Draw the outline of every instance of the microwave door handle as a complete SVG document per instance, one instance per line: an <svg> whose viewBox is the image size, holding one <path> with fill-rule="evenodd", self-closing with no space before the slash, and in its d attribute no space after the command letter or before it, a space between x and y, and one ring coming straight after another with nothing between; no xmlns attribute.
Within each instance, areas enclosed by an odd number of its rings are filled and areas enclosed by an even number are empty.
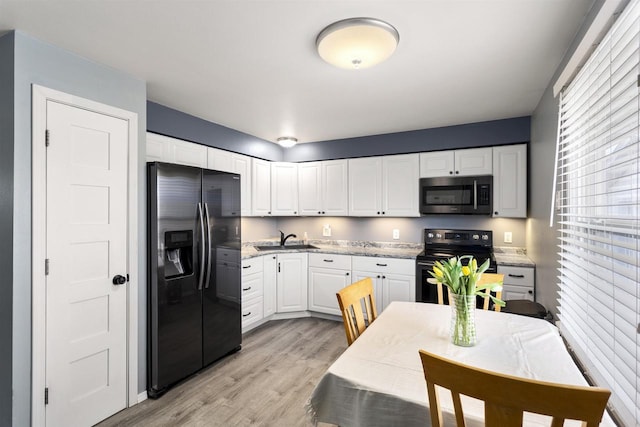
<svg viewBox="0 0 640 427"><path fill-rule="evenodd" d="M201 251L200 254L200 272L198 280L198 290L202 290L204 276L205 272L205 231L203 215L202 207L201 203L198 203L198 213L201 233L200 238Z"/></svg>
<svg viewBox="0 0 640 427"><path fill-rule="evenodd" d="M477 200L477 180L474 180L473 189L474 206L474 210L476 210L478 209Z"/></svg>

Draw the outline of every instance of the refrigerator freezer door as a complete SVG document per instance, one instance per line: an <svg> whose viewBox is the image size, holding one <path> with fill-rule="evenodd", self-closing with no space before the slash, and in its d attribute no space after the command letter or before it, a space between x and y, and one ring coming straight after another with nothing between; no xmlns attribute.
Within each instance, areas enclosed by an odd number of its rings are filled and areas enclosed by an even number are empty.
<svg viewBox="0 0 640 427"><path fill-rule="evenodd" d="M201 200L201 170L196 168L152 162L148 167L149 189L149 255L150 259L149 282L149 317L148 390L151 398L161 394L166 387L197 371L203 366L202 355L202 293L198 289L199 279L202 274L201 257L203 256L200 223L198 216L198 205Z"/></svg>
<svg viewBox="0 0 640 427"><path fill-rule="evenodd" d="M222 357L240 346L241 342L241 284L240 251L241 245L240 222L240 177L236 174L215 171L203 170L202 202L207 214L207 227L209 231L208 259L207 264L210 268L203 291L202 321L203 327L203 350L204 364L206 365Z"/></svg>

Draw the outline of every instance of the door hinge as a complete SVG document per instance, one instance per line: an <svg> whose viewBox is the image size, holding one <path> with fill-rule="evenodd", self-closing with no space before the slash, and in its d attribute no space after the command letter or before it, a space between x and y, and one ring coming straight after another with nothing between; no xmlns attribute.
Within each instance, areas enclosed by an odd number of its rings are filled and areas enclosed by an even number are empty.
<svg viewBox="0 0 640 427"><path fill-rule="evenodd" d="M46 387L44 393L44 402L46 406L49 402L49 391L48 387Z"/></svg>
<svg viewBox="0 0 640 427"><path fill-rule="evenodd" d="M47 148L50 144L50 131L47 129L45 132L45 145Z"/></svg>
<svg viewBox="0 0 640 427"><path fill-rule="evenodd" d="M49 266L50 262L49 262L50 260L49 259L45 259L45 275L49 275Z"/></svg>

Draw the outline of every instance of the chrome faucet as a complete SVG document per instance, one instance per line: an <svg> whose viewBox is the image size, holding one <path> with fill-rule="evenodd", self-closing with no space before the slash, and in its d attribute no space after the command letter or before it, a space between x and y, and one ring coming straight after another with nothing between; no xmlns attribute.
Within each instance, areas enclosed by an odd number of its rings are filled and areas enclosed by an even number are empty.
<svg viewBox="0 0 640 427"><path fill-rule="evenodd" d="M284 246L287 239L288 239L291 237L295 238L298 237L294 234L290 234L285 237L284 233L280 230L280 246Z"/></svg>

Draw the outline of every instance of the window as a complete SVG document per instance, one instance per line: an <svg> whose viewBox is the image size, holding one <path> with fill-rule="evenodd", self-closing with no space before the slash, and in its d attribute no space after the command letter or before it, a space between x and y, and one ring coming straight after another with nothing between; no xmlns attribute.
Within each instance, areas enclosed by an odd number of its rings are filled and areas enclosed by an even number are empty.
<svg viewBox="0 0 640 427"><path fill-rule="evenodd" d="M639 239L639 120L640 0L631 1L572 82L562 93L560 105L560 125L558 142L557 199L560 232L559 253L560 262L559 277L560 284L559 313L561 331L597 385L612 389L610 405L625 425L636 425L640 415L640 343L638 339L640 303L638 268L640 262Z"/></svg>

